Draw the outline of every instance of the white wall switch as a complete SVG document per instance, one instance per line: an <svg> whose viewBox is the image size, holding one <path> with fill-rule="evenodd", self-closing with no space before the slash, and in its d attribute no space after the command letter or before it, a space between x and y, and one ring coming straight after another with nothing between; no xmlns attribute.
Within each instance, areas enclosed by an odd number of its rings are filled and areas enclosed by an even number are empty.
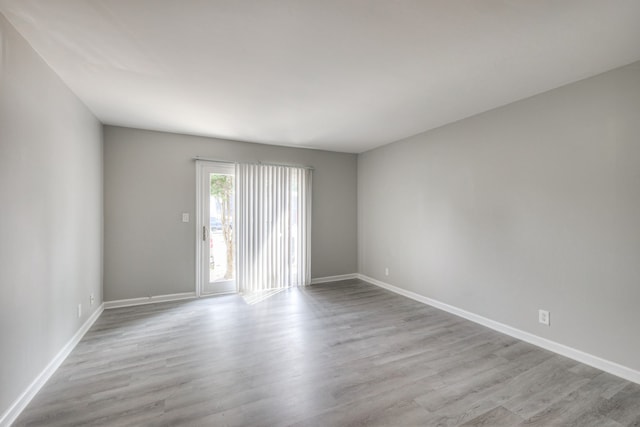
<svg viewBox="0 0 640 427"><path fill-rule="evenodd" d="M78 318L80 318L82 314L82 304L78 304L77 313Z"/></svg>
<svg viewBox="0 0 640 427"><path fill-rule="evenodd" d="M543 324L547 326L550 326L550 315L549 311L539 309L539 323Z"/></svg>
<svg viewBox="0 0 640 427"><path fill-rule="evenodd" d="M189 221L189 213L182 213L182 222L184 223L188 223Z"/></svg>
<svg viewBox="0 0 640 427"><path fill-rule="evenodd" d="M90 305L93 306L95 301L95 299L94 294L91 294L89 299L90 301Z"/></svg>
<svg viewBox="0 0 640 427"><path fill-rule="evenodd" d="M387 268L389 267L385 268L385 276L389 276L389 268Z"/></svg>

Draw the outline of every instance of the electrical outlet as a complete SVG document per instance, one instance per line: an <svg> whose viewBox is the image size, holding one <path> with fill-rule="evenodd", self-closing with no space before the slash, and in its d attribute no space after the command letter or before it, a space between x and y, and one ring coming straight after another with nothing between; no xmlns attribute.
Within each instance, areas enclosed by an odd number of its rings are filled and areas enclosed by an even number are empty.
<svg viewBox="0 0 640 427"><path fill-rule="evenodd" d="M78 304L77 313L78 318L80 318L82 314L82 304Z"/></svg>
<svg viewBox="0 0 640 427"><path fill-rule="evenodd" d="M543 324L547 326L550 326L550 315L549 311L544 310L540 309L539 312L539 323Z"/></svg>
<svg viewBox="0 0 640 427"><path fill-rule="evenodd" d="M95 299L94 294L91 294L89 298L90 304L90 306L93 306L95 301Z"/></svg>
<svg viewBox="0 0 640 427"><path fill-rule="evenodd" d="M385 268L385 276L389 276L389 268L387 268L389 267Z"/></svg>

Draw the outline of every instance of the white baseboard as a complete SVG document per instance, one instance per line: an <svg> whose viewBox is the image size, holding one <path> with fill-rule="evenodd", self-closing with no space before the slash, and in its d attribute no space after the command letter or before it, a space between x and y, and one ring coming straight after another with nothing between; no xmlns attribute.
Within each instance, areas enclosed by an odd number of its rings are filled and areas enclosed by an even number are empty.
<svg viewBox="0 0 640 427"><path fill-rule="evenodd" d="M354 279L358 278L358 273L350 273L352 274L347 274L331 276L322 277L318 278L313 278L311 281L311 285L316 284L332 282L337 281Z"/></svg>
<svg viewBox="0 0 640 427"><path fill-rule="evenodd" d="M173 301L197 298L195 292L187 292L185 293L181 293L162 295L119 300L107 301L103 304L105 309L109 309L141 305Z"/></svg>
<svg viewBox="0 0 640 427"><path fill-rule="evenodd" d="M28 404L64 361L103 312L105 304L101 304L95 312L91 315L74 335L31 383L27 388L0 417L0 426L10 426L18 417Z"/></svg>
<svg viewBox="0 0 640 427"><path fill-rule="evenodd" d="M640 384L640 371L627 367L556 342L484 317L453 306L386 283L359 273L358 278L369 283L398 294L458 316L521 340L585 364L630 381Z"/></svg>

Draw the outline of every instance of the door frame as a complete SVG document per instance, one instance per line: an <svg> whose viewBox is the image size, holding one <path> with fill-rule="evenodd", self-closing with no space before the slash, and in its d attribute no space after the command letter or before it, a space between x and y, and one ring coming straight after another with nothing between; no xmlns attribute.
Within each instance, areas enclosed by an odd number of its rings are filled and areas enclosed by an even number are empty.
<svg viewBox="0 0 640 427"><path fill-rule="evenodd" d="M204 293L202 288L205 280L203 260L204 253L203 244L203 226L206 226L206 241L210 240L209 212L204 212L206 205L203 201L203 193L205 188L205 181L211 169L216 169L221 173L226 173L231 172L235 174L235 162L230 162L214 161L196 160L196 200L195 241L196 248L195 277L195 292L197 298L219 295L224 293ZM237 271L237 258L234 252L234 271ZM238 287L237 280L235 280L235 291L225 293L238 293ZM235 211L234 214L234 227L236 226L235 221Z"/></svg>

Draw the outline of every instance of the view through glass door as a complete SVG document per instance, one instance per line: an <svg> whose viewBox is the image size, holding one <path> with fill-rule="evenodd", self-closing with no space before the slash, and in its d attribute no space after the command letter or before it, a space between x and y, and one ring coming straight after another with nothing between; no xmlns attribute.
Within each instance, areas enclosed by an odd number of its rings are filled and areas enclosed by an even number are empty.
<svg viewBox="0 0 640 427"><path fill-rule="evenodd" d="M202 166L201 204L202 208L201 239L202 246L201 255L201 275L200 294L205 295L220 293L236 292L235 269L236 269L235 250L234 214L235 208L235 168L233 164L212 163Z"/></svg>

